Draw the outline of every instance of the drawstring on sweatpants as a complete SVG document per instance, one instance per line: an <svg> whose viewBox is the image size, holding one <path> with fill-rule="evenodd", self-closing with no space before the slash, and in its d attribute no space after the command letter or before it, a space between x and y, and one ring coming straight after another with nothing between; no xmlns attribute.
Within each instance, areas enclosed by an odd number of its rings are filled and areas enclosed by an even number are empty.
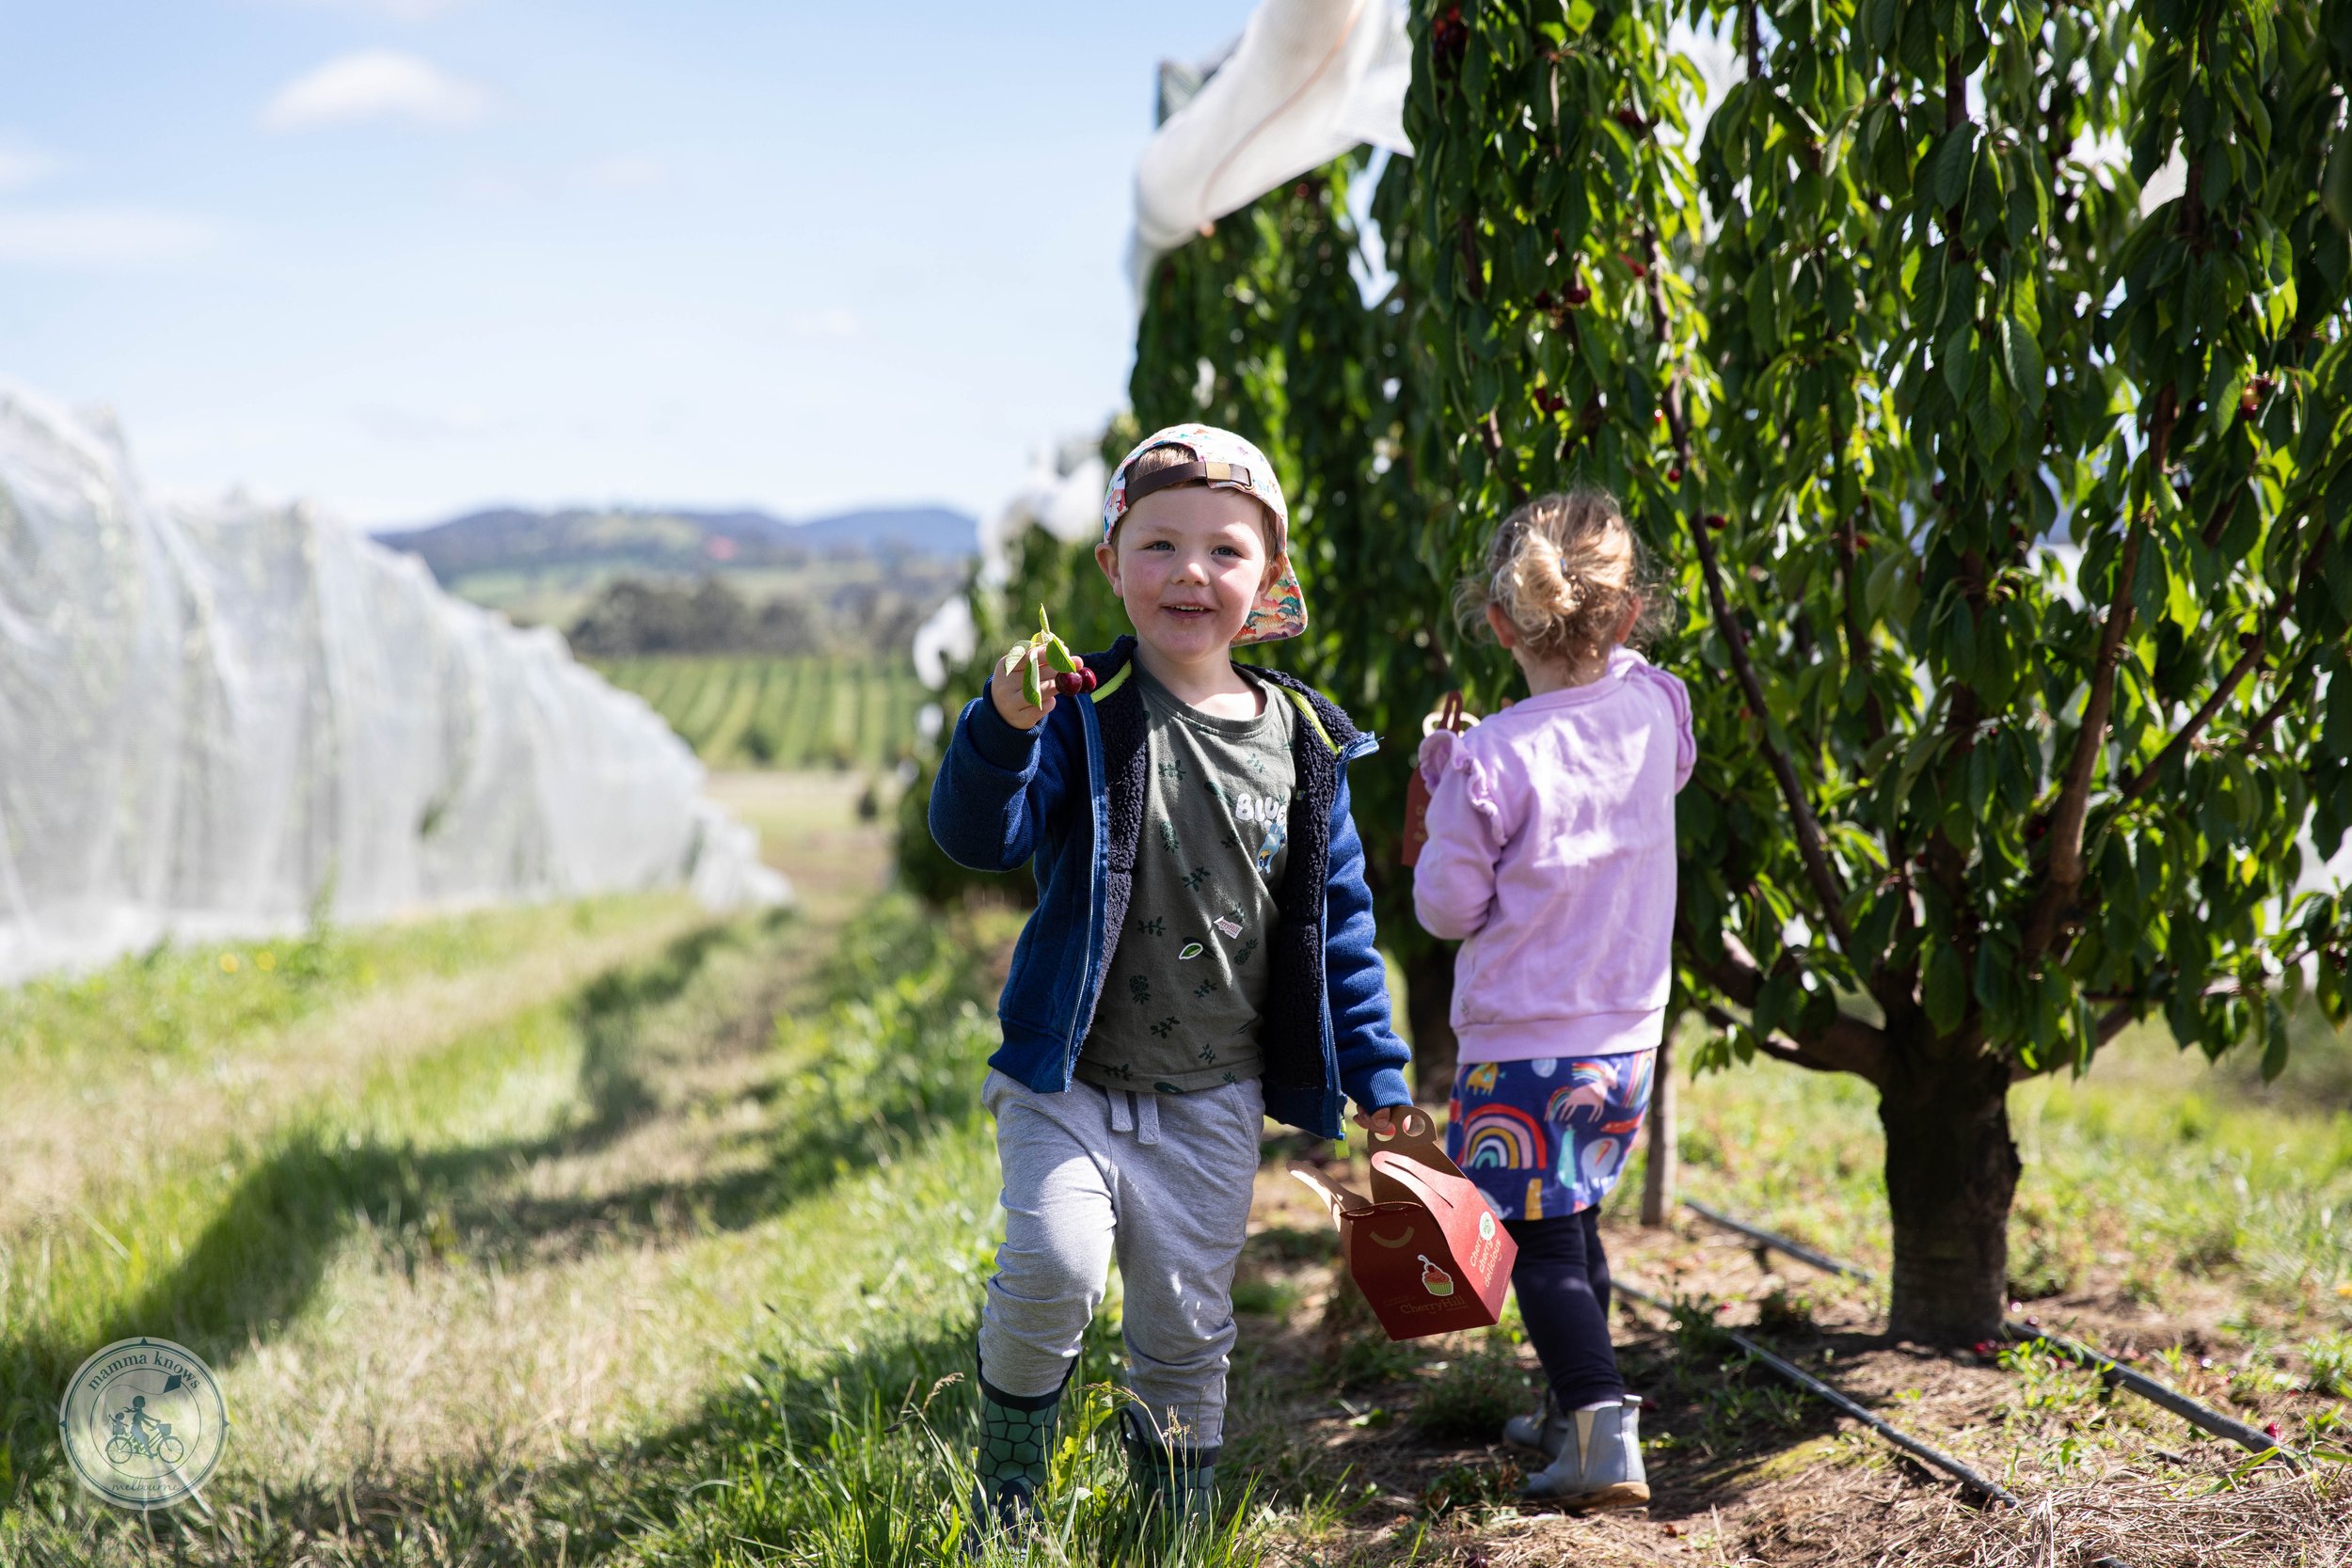
<svg viewBox="0 0 2352 1568"><path fill-rule="evenodd" d="M1138 1145L1157 1146L1159 1124L1156 1101L1159 1097L1154 1093L1115 1089L1107 1091L1111 1114L1111 1130L1116 1132L1135 1132Z"/></svg>

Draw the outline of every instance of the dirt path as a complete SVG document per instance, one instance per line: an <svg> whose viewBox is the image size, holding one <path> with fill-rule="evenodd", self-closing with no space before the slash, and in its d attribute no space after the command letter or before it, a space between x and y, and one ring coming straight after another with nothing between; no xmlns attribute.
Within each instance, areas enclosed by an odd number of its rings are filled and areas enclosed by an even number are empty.
<svg viewBox="0 0 2352 1568"><path fill-rule="evenodd" d="M1454 1336L1406 1345L1387 1345L1338 1270L1327 1214L1276 1162L1262 1171L1237 1301L1266 1309L1244 1318L1240 1445L1249 1464L1295 1486L1343 1483L1361 1495L1344 1528L1289 1560L1318 1562L1341 1540L1359 1560L1503 1568L1560 1561L1829 1568L1844 1563L2087 1563L2107 1552L2129 1563L2352 1562L2352 1520L2335 1479L2301 1481L2276 1468L2246 1474L2247 1454L2140 1401L2100 1399L2096 1378L2041 1357L2013 1368L1887 1343L1869 1291L1806 1272L1766 1269L1739 1240L1694 1222L1658 1230L1605 1221L1613 1272L1658 1293L1725 1303L1717 1321L1756 1333L1884 1418L1950 1451L2042 1506L2032 1518L1983 1509L1947 1478L1907 1461L1855 1425L1648 1308L1627 1302L1613 1318L1627 1385L1646 1399L1642 1429L1654 1494L1649 1508L1585 1518L1518 1505L1513 1494L1523 1457L1495 1440L1502 1414L1533 1403L1534 1353L1499 1335ZM2169 1374L2201 1397L2228 1404L2228 1376L2196 1373ZM2242 1557L2202 1555L2222 1527L2241 1539ZM1350 1184L1369 1185L1359 1160Z"/></svg>

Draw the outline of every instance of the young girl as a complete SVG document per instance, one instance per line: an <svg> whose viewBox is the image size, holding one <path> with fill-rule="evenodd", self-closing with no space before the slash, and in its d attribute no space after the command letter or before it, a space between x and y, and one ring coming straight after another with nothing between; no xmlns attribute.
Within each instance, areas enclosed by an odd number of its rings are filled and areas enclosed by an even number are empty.
<svg viewBox="0 0 2352 1568"><path fill-rule="evenodd" d="M1613 499L1598 491L1541 497L1510 515L1489 545L1484 575L1464 589L1525 675L1531 696L1461 735L1440 730L1424 742L1420 764L1432 796L1415 884L1416 914L1433 935L1460 939L1452 1017L1461 1046L1446 1148L1487 1196L1519 1244L1513 1284L1550 1388L1544 1414L1510 1421L1505 1440L1541 1450L1551 1463L1527 1480L1525 1494L1591 1508L1640 1504L1649 1496L1636 1433L1639 1400L1625 1393L1607 1330L1609 1275L1596 1220L1645 1117L1670 986L1676 881L1674 798L1691 775L1695 751L1685 688L1629 647L1661 629L1673 607L1647 577L1643 554Z"/></svg>

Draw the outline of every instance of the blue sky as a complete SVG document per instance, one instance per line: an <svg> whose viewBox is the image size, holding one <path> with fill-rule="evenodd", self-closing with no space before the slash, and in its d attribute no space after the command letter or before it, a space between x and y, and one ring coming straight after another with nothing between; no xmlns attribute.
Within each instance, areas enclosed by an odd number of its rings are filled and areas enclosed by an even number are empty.
<svg viewBox="0 0 2352 1568"><path fill-rule="evenodd" d="M1248 0L1189 6L755 4L746 0L0 0L0 379L117 410L150 483L163 494L303 496L366 526L425 520L486 501L755 504L797 515L868 501L941 500L985 512L1013 490L1038 445L1097 423L1122 397L1132 333L1122 264L1134 161L1151 132L1155 61L1201 54L1239 31Z"/></svg>

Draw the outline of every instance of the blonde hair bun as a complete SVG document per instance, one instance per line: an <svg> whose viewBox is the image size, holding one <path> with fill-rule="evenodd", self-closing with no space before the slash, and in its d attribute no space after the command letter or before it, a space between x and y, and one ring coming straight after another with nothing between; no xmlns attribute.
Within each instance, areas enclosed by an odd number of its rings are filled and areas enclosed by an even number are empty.
<svg viewBox="0 0 2352 1568"><path fill-rule="evenodd" d="M1636 606L1629 641L1645 642L1666 627L1673 603L1653 580L1646 556L1613 496L1597 488L1581 487L1567 493L1540 496L1511 512L1490 540L1483 575L1463 584L1463 609L1495 607L1512 626L1532 657L1580 661L1605 651L1630 606Z"/></svg>

